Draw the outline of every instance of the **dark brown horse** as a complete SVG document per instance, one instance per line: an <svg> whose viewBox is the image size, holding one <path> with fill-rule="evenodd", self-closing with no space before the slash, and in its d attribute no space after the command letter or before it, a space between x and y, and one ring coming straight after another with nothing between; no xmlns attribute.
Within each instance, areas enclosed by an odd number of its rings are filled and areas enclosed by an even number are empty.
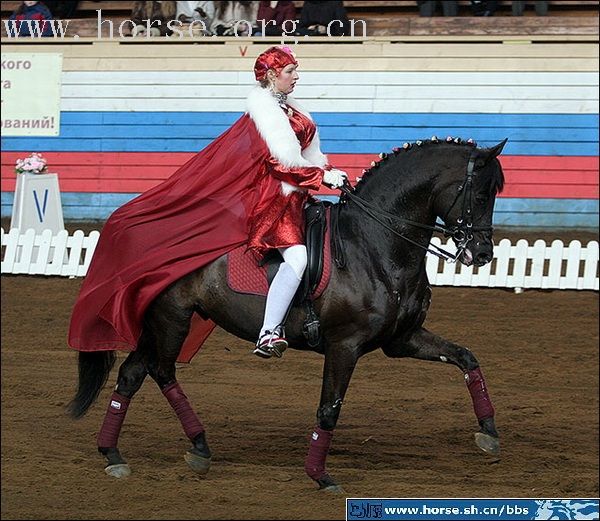
<svg viewBox="0 0 600 521"><path fill-rule="evenodd" d="M395 150L371 167L353 191L345 187L340 202L331 207L337 219L334 239L345 260L333 266L329 285L314 305L321 319L322 339L313 350L324 354L323 382L317 420L305 465L306 473L323 489L339 490L339 486L325 470L325 462L345 394L358 358L380 347L391 358L407 357L454 364L463 372L479 424L475 439L478 446L488 453L497 454L500 446L494 420L494 412L478 362L470 350L440 338L423 327L431 296L425 265L426 252L445 255L429 246L433 232L440 229L453 238L458 247L457 260L467 265L484 265L493 259L492 216L496 195L503 187L503 172L497 159L506 141L491 148L478 148L472 143L449 139L442 141L433 139ZM154 379L177 414L193 446L184 457L193 469L202 474L208 471L211 456L204 429L176 380L176 359L187 334L193 313L197 312L243 340L254 341L261 326L265 303L264 297L233 293L226 283L227 256L182 278L162 293L146 312L143 332L136 351L131 352L120 367L116 388L98 438L99 451L107 458L106 473L116 477L128 476L130 469L117 448L118 435L130 400L139 389L148 374ZM105 384L116 357L114 351L79 353L79 389L69 408L73 417L81 417L95 400ZM303 335L304 307L293 307L285 327L291 349L310 349Z"/></svg>

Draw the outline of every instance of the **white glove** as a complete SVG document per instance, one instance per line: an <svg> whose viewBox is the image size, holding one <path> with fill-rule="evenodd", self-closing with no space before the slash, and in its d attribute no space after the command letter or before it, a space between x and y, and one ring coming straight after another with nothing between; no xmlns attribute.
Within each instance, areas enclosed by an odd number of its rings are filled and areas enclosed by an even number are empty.
<svg viewBox="0 0 600 521"><path fill-rule="evenodd" d="M328 185L332 188L337 188L341 187L348 178L348 174L343 171L335 169L330 170L325 170L323 177L323 182Z"/></svg>

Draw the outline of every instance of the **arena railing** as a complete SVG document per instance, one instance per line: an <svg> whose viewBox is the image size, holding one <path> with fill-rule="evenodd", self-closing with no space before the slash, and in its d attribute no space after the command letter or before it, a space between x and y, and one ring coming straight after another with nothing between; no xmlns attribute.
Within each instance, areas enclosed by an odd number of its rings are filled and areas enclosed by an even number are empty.
<svg viewBox="0 0 600 521"><path fill-rule="evenodd" d="M524 239L518 240L514 246L509 239L502 239L495 248L492 262L479 268L458 263L445 262L434 256L428 255L426 265L430 284L438 286L448 286L502 288L510 288L519 293L526 289L548 289L599 290L598 266L599 262L599 242L590 240L585 246L575 239L567 245L556 239L549 246L544 240L536 240L532 246ZM32 228L22 233L17 227L6 233L2 228L1 235L2 253L1 274L12 274L81 277L85 276L99 238L99 231L93 231L87 235L79 229L70 236L66 229L55 234L49 229L37 234ZM432 243L445 248L454 253L456 249L450 239L444 245L439 237L434 237Z"/></svg>

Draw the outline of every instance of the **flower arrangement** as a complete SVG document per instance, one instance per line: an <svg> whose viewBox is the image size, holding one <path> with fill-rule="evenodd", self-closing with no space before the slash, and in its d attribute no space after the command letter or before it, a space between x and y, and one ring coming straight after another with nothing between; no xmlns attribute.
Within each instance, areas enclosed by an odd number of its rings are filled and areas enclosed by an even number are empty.
<svg viewBox="0 0 600 521"><path fill-rule="evenodd" d="M32 153L30 156L24 159L19 159L16 161L15 172L18 174L28 173L35 174L43 174L47 173L47 165L46 160L41 154L37 153Z"/></svg>

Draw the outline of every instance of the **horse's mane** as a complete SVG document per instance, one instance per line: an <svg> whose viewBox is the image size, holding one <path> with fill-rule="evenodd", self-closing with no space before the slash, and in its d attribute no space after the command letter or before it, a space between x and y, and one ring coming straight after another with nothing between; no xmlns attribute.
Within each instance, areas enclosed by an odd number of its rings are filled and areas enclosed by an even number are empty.
<svg viewBox="0 0 600 521"><path fill-rule="evenodd" d="M373 161L370 168L364 169L359 181L355 186L355 193L358 195L365 186L370 183L372 178L376 177L377 171L395 162L403 162L409 159L414 159L414 154L419 152L422 149L427 149L439 146L445 144L455 145L457 148L473 150L478 148L476 142L471 139L465 141L457 137L448 137L442 140L434 136L430 139L424 140L418 140L413 143L404 143L402 147L397 147L393 149L391 153L379 153L379 161ZM484 172L488 178L483 181L489 184L490 194L496 192L501 192L504 186L504 177L502 169L495 168L491 169L485 169Z"/></svg>

